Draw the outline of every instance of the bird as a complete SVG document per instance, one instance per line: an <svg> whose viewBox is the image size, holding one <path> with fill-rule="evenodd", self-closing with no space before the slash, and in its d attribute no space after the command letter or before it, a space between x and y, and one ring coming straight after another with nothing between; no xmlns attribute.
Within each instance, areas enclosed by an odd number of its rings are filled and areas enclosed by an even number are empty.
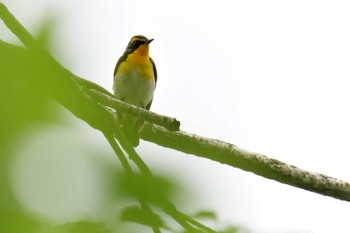
<svg viewBox="0 0 350 233"><path fill-rule="evenodd" d="M141 35L136 35L131 38L122 56L117 61L114 71L114 78L113 87L114 95L119 99L127 103L149 110L152 104L155 88L156 90L157 76L157 70L153 59L150 57L149 52L150 43L154 40ZM139 134L145 122L135 117L123 113L117 112L119 125L123 133L133 147L137 147L139 144Z"/></svg>

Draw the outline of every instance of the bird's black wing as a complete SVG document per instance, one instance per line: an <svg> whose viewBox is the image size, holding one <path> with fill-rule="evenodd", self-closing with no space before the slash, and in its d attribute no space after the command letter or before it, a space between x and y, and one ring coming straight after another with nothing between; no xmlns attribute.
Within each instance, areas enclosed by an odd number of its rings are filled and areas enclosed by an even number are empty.
<svg viewBox="0 0 350 233"><path fill-rule="evenodd" d="M157 82L157 73L156 66L152 58L150 58L150 61L152 65L153 69L154 76L155 82L155 86ZM149 110L152 104L152 99L151 101L146 107L147 110Z"/></svg>
<svg viewBox="0 0 350 233"><path fill-rule="evenodd" d="M118 60L116 65L114 71L113 77L115 77L116 74L119 67L121 63L125 61L127 59L128 53L125 52Z"/></svg>
<svg viewBox="0 0 350 233"><path fill-rule="evenodd" d="M156 84L157 82L157 71L156 66L152 58L150 58L150 62L152 63L153 70L155 81Z"/></svg>

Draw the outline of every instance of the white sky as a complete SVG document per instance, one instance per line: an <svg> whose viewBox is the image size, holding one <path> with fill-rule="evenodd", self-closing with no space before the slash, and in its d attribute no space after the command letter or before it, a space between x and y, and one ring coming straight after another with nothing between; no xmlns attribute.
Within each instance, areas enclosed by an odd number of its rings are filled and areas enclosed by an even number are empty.
<svg viewBox="0 0 350 233"><path fill-rule="evenodd" d="M159 79L152 107L153 111L178 118L183 130L228 141L248 150L255 151L311 171L319 172L350 181L349 160L350 112L349 108L350 94L350 2L346 1L191 1L181 0L175 1L143 0L121 1L104 0L100 1L7 0L3 1L19 19L34 32L40 21L54 11L56 18L57 48L54 52L57 58L77 75L96 82L111 91L114 64L124 50L130 37L136 34L142 34L150 38L155 38L151 45L151 55L157 64ZM245 172L188 155L184 155L143 142L138 151L153 151L146 158L154 165L162 166L161 170L184 174L195 188L205 193L206 197L199 197L195 207L215 209L223 223L241 224L256 233L287 232L302 232L313 233L344 232L348 227L350 204L277 183ZM13 38L3 34L5 30L1 25L0 34L1 38Z"/></svg>

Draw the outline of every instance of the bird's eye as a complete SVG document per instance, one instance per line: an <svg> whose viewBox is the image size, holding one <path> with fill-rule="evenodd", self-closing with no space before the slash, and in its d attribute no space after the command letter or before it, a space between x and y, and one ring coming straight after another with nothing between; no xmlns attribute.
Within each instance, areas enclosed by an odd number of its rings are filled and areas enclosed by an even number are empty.
<svg viewBox="0 0 350 233"><path fill-rule="evenodd" d="M144 43L142 42L144 41L137 40L133 41L133 42L132 46L136 49L137 48Z"/></svg>
<svg viewBox="0 0 350 233"><path fill-rule="evenodd" d="M140 40L134 40L130 42L127 48L132 51L136 49L142 45L143 43L144 45L144 41Z"/></svg>

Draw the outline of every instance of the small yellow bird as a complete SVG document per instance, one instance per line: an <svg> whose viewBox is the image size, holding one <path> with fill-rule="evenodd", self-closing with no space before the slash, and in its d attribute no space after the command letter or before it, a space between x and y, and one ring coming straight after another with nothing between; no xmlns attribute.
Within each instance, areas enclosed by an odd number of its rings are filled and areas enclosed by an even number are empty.
<svg viewBox="0 0 350 233"><path fill-rule="evenodd" d="M149 110L151 106L156 85L157 79L157 73L155 63L149 55L149 45L153 40L141 35L136 35L131 38L123 55L119 58L114 71L114 83L113 85L114 95L118 98L126 102ZM118 119L125 136L134 147L138 146L139 142L139 133L143 126L144 122L138 118L125 114L118 113Z"/></svg>

